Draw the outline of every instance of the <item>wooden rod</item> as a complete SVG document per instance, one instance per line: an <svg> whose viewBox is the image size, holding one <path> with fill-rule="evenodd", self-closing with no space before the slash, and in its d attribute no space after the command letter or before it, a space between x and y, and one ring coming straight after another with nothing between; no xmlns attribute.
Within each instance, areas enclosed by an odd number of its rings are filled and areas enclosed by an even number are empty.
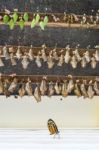
<svg viewBox="0 0 99 150"><path fill-rule="evenodd" d="M91 79L93 82L98 80L96 79L99 78L98 76L70 76L72 75L68 76L56 75L12 75L14 74L10 75L6 75L2 74L4 75L1 74L0 78L2 79L0 80L3 80L7 79L11 81L12 80L14 79L12 78L17 78L18 80L18 82L24 81L22 82L27 82L29 78L31 81L31 82L36 83L37 83L41 82L43 78L47 78L46 79L49 83L50 81L55 82L57 81L62 82L65 80L68 80L73 79L73 81L79 80L79 82L82 82L83 80L87 80L88 83Z"/></svg>
<svg viewBox="0 0 99 150"><path fill-rule="evenodd" d="M39 13L41 19L39 20L44 20L42 19L46 16L48 16L49 22L47 25L49 27L62 27L66 28L64 27L69 28L69 27L74 28L88 28L99 29L99 22L94 23L95 19L96 21L96 16L89 15L90 16L86 15L86 23L83 24L85 25L81 25L81 22L83 18L83 15L78 15L71 13L72 14L56 13ZM27 12L29 14L29 18L28 22L25 22L25 26L30 26L31 24L31 22L33 18L37 13ZM1 25L4 24L3 21L3 16L8 13L4 12L0 12L0 15L2 19L1 19L0 23ZM23 16L24 14L24 12L17 12L17 13L19 17L19 18ZM9 16L13 14L15 12L10 12L12 13L8 14ZM90 17L92 16L93 18L93 22L91 22L91 18ZM74 18L78 18L77 20ZM16 25L18 25L17 22ZM66 17L65 19L63 18Z"/></svg>
<svg viewBox="0 0 99 150"><path fill-rule="evenodd" d="M14 53L15 54L17 52L18 48L19 47L22 54L28 53L31 48L33 51L34 56L39 54L37 53L40 52L43 48L42 47L38 47L24 46L9 45L6 45L7 49L8 47L8 52L10 53ZM46 55L49 55L49 51L50 52L55 49L56 49L57 54L60 56L61 54L65 54L66 52L66 48L51 47L46 47L45 49L44 47ZM78 49L80 55L83 56L83 54L87 51L89 51L91 56L93 56L93 54L94 54L96 49L95 48L93 49L81 48L77 48ZM0 56L3 57L3 47L5 46L1 45L0 46ZM73 52L76 48L77 47L73 48L70 48L70 52L69 50L70 55L73 55ZM10 48L12 48L12 49L10 52Z"/></svg>

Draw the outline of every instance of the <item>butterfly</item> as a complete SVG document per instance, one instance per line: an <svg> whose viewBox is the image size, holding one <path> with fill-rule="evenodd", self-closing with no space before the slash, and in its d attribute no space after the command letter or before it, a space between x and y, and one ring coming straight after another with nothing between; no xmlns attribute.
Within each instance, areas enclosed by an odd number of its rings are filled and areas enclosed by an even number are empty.
<svg viewBox="0 0 99 150"><path fill-rule="evenodd" d="M50 135L54 135L55 138L55 135L59 135L59 131L57 126L55 122L51 119L49 119L47 123L48 128L50 133Z"/></svg>

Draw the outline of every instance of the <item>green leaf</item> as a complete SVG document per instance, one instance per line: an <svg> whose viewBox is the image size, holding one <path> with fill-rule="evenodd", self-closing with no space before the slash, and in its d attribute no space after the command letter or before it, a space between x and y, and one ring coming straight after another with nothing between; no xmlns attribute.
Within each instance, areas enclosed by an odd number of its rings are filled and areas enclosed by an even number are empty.
<svg viewBox="0 0 99 150"><path fill-rule="evenodd" d="M9 21L10 17L8 15L4 15L3 17L3 21L6 25Z"/></svg>
<svg viewBox="0 0 99 150"><path fill-rule="evenodd" d="M38 13L36 16L36 24L39 23L40 17L40 15Z"/></svg>
<svg viewBox="0 0 99 150"><path fill-rule="evenodd" d="M31 28L34 28L36 25L36 20L34 18L31 23Z"/></svg>
<svg viewBox="0 0 99 150"><path fill-rule="evenodd" d="M45 26L43 21L42 20L39 24L42 30L44 30L44 28Z"/></svg>
<svg viewBox="0 0 99 150"><path fill-rule="evenodd" d="M45 16L44 19L44 25L46 26L48 22L48 16Z"/></svg>
<svg viewBox="0 0 99 150"><path fill-rule="evenodd" d="M26 12L25 11L23 18L25 21L28 21L29 17L28 13Z"/></svg>
<svg viewBox="0 0 99 150"><path fill-rule="evenodd" d="M15 25L15 24L13 19L11 19L8 24L9 24L10 29L13 30Z"/></svg>
<svg viewBox="0 0 99 150"><path fill-rule="evenodd" d="M24 20L22 18L19 22L19 25L22 30L24 27Z"/></svg>
<svg viewBox="0 0 99 150"><path fill-rule="evenodd" d="M14 14L12 16L15 23L16 23L18 19L18 15L17 12L14 12Z"/></svg>

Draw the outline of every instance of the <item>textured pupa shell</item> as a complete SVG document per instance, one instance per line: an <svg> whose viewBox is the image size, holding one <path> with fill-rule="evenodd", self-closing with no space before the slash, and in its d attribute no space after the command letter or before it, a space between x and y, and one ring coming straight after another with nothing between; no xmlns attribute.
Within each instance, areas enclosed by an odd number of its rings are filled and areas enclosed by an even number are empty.
<svg viewBox="0 0 99 150"><path fill-rule="evenodd" d="M41 95L40 90L38 86L37 85L34 91L34 97L37 102L40 102L41 100Z"/></svg>

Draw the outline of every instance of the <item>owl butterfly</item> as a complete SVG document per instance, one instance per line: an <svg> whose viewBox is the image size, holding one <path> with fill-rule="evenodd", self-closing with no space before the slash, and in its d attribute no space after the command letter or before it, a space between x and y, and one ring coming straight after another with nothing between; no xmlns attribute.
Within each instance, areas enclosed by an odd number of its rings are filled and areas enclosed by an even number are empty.
<svg viewBox="0 0 99 150"><path fill-rule="evenodd" d="M47 123L48 129L49 129L50 135L54 135L55 138L55 135L59 135L59 131L56 124L55 123L52 119L49 119Z"/></svg>

